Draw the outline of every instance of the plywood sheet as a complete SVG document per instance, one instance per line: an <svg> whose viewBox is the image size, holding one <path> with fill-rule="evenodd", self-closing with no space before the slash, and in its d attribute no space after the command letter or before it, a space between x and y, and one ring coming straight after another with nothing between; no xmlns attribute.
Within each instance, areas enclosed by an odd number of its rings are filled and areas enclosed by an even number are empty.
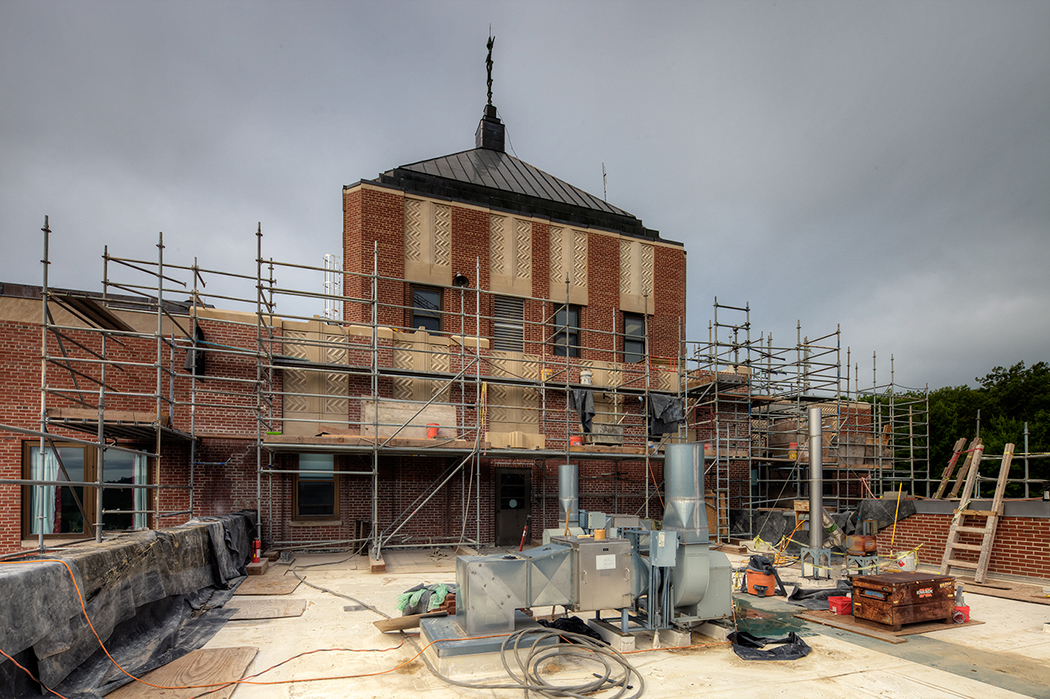
<svg viewBox="0 0 1050 699"><path fill-rule="evenodd" d="M229 620L258 620L302 616L306 606L306 600L300 599L247 599L229 603L225 607L238 610Z"/></svg>
<svg viewBox="0 0 1050 699"><path fill-rule="evenodd" d="M794 615L798 618L845 630L892 643L900 643L905 641L901 636L912 635L973 625L983 624L984 622L972 620L962 623L947 624L940 620L935 621L906 624L898 631L893 631L892 627L867 620L855 618L851 615L839 615L829 610L812 610Z"/></svg>
<svg viewBox="0 0 1050 699"><path fill-rule="evenodd" d="M249 576L242 582L235 592L235 596L240 595L284 595L289 594L297 588L300 582L294 575L286 575L275 571L271 571L261 576Z"/></svg>
<svg viewBox="0 0 1050 699"><path fill-rule="evenodd" d="M198 649L166 665L148 673L141 678L150 684L168 687L196 687L184 689L162 689L137 682L133 682L106 695L108 699L190 699L208 690L201 686L233 681L241 678L259 650L254 647L230 647L214 649ZM210 699L228 699L236 688L236 684L208 694Z"/></svg>

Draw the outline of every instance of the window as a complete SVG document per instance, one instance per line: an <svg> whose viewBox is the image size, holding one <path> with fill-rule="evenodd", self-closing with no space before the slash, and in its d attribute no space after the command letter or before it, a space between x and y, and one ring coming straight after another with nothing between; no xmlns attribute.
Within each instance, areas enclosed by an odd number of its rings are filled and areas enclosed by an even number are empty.
<svg viewBox="0 0 1050 699"><path fill-rule="evenodd" d="M524 352L524 299L496 295L494 299L494 349L498 351L517 352Z"/></svg>
<svg viewBox="0 0 1050 699"><path fill-rule="evenodd" d="M413 330L422 328L429 332L441 332L442 293L440 289L429 287L411 287L412 299L412 317L411 326Z"/></svg>
<svg viewBox="0 0 1050 699"><path fill-rule="evenodd" d="M336 486L334 454L298 454L298 469L300 473L295 476L294 487L294 510L293 517L302 519L317 518L332 519L338 516L338 490Z"/></svg>
<svg viewBox="0 0 1050 699"><path fill-rule="evenodd" d="M25 486L23 490L23 536L46 535L94 535L94 524L98 519L96 489L82 486ZM45 447L42 459L39 445L26 440L23 444L23 475L28 479L52 481L93 482L98 476L98 453L96 448L58 443L55 449ZM102 501L104 531L118 531L147 527L148 489L104 489ZM110 484L148 484L148 461L146 456L111 449L104 452L103 481Z"/></svg>
<svg viewBox="0 0 1050 699"><path fill-rule="evenodd" d="M574 305L562 305L555 314L554 323L555 334L552 339L553 351L554 355L559 356L580 357L580 306Z"/></svg>
<svg viewBox="0 0 1050 699"><path fill-rule="evenodd" d="M623 363L638 363L644 361L646 354L645 316L637 314L624 313L623 320Z"/></svg>

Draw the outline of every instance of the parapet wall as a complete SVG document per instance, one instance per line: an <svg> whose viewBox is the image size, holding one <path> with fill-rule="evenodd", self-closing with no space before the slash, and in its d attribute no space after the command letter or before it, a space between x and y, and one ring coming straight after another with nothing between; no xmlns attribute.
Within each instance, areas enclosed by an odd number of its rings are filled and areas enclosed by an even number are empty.
<svg viewBox="0 0 1050 699"><path fill-rule="evenodd" d="M185 634L179 623L171 623L170 617L184 615L202 590L210 597L209 589L225 590L245 572L255 528L255 512L242 512L202 521L197 519L180 527L127 534L98 544L85 544L22 561L0 563L0 647L26 667L35 669L40 679L49 687L61 686L75 671L84 675L81 665L102 654L95 631L112 652L137 670L164 655L173 660L188 651ZM0 664L0 686L30 689L24 673L6 660ZM97 691L102 683L110 683L111 662L89 679L73 689ZM94 630L85 621L85 609Z"/></svg>

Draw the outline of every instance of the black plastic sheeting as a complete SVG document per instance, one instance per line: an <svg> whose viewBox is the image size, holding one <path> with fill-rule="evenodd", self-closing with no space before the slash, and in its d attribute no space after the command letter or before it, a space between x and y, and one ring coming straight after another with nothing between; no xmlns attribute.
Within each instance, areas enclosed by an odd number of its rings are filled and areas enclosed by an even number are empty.
<svg viewBox="0 0 1050 699"><path fill-rule="evenodd" d="M791 632L785 637L780 638L758 637L744 631L734 631L727 635L727 639L732 643L732 647L737 656L745 660L767 661L776 660L795 660L808 655L811 649L797 633ZM775 645L772 649L765 649L766 645Z"/></svg>
<svg viewBox="0 0 1050 699"><path fill-rule="evenodd" d="M879 530L891 526L895 520L900 521L916 513L914 500L902 499L899 504L899 513L897 499L888 497L884 499L871 499L862 501L851 518L850 522L858 530L863 520L877 520ZM846 531L853 532L854 528Z"/></svg>
<svg viewBox="0 0 1050 699"><path fill-rule="evenodd" d="M795 526L794 513L790 510L732 510L730 514L730 534L734 537L750 537L757 536L766 542L775 545L791 533ZM860 529L860 522L869 519L877 520L879 529L893 525L897 504L896 499L876 500L861 500L857 510L831 514L832 521L846 534L852 534ZM790 553L797 553L809 544L808 524L794 533L784 550ZM898 522L915 513L914 501L902 500L897 517ZM845 552L845 547L831 547L840 552Z"/></svg>
<svg viewBox="0 0 1050 699"><path fill-rule="evenodd" d="M70 566L95 630L122 665L136 675L180 657L208 641L231 613L218 610L244 575L255 530L255 512L243 512L191 522L176 528L128 534L105 542L46 553L46 558L62 560ZM37 675L43 683L71 697L95 697L129 681L103 654L94 633L85 620L69 571L61 562L0 565L0 647ZM0 666L0 679L26 674L5 660Z"/></svg>
<svg viewBox="0 0 1050 699"><path fill-rule="evenodd" d="M829 609L828 598L834 596L849 596L852 591L851 583L847 580L840 580L835 588L818 589L806 590L796 585L787 598L786 602L813 610L824 610Z"/></svg>
<svg viewBox="0 0 1050 699"><path fill-rule="evenodd" d="M580 618L575 616L561 617L551 622L541 619L536 620L540 625L545 627L589 637L603 644L608 645L601 635ZM572 639L566 639L571 643L576 643Z"/></svg>

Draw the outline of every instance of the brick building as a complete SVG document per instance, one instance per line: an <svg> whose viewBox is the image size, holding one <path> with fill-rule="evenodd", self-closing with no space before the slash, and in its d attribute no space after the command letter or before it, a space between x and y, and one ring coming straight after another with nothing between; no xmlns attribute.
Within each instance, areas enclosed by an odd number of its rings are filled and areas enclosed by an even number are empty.
<svg viewBox="0 0 1050 699"><path fill-rule="evenodd" d="M5 510L0 551L13 551L22 543L90 538L99 519L107 531L169 524L243 508L260 510L264 542L275 546L520 541L527 523L535 533L558 524L557 465L580 463L582 509L646 514L662 480L656 438L677 438L676 423L649 438L647 407L652 395L677 395L681 329L685 321L685 252L682 244L663 239L634 216L507 154L496 109L487 106L472 150L404 166L344 188L342 308L330 317L293 317L216 307L194 280L188 301L137 300L108 286L104 295L47 290L48 321L40 323L42 289L7 285L0 308L0 337L9 359L0 370L8 395L0 440L5 479L52 482L48 485L1 485ZM95 480L150 486L136 489L91 488ZM178 273L177 265L157 263L158 280ZM101 435L108 446L102 453L90 444ZM569 398L576 391L586 415Z"/></svg>
<svg viewBox="0 0 1050 699"><path fill-rule="evenodd" d="M708 522L714 537L730 538L730 513L782 507L804 494L804 406L820 404L825 419L825 494L844 510L879 487L904 452L891 441L919 420L908 406L904 431L875 417L870 404L842 398L839 359L776 361L770 338L760 363L741 362L737 331L749 332L749 321L732 325L715 317L714 333L729 327L734 340L696 352L684 342L686 259L684 247L645 227L639 219L506 153L496 109L487 106L470 150L402 166L343 188L342 269L313 268L333 283L323 292L281 290L260 242L257 278L228 275L240 292L212 292L203 279L224 273L164 262L162 239L156 264L106 255L103 293L10 285L0 287L0 554L98 536L142 527L162 527L241 509L258 510L265 545L277 548L383 548L454 543L513 544L565 523L558 496L558 469L567 462L579 468L579 510L660 517L663 442L682 439L707 443ZM993 572L1046 571L1046 555L1026 543L1050 518L1015 507L1008 510ZM902 521L896 533L934 556L952 515L932 507ZM325 302L324 315L284 313L275 299L291 295ZM796 357L831 356L835 349L807 341L783 352ZM151 282L116 280L117 268L150 274ZM933 482L932 468L919 473L912 458L909 473Z"/></svg>

